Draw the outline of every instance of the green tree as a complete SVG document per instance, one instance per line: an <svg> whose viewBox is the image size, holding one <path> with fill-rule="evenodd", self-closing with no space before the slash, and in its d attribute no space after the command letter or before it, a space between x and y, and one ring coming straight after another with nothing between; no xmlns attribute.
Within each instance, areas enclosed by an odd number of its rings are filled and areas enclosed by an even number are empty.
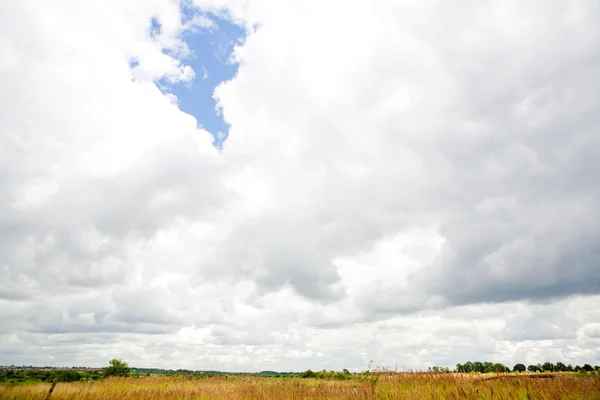
<svg viewBox="0 0 600 400"><path fill-rule="evenodd" d="M62 382L73 382L81 380L81 376L77 371L73 370L63 370L65 371L61 371L58 375L58 380Z"/></svg>
<svg viewBox="0 0 600 400"><path fill-rule="evenodd" d="M510 369L502 364L503 363L494 363L491 369L492 369L493 372L500 373L510 372Z"/></svg>
<svg viewBox="0 0 600 400"><path fill-rule="evenodd" d="M528 371L534 372L541 371L541 367L538 363L538 365L529 365L527 369L528 369Z"/></svg>
<svg viewBox="0 0 600 400"><path fill-rule="evenodd" d="M526 371L526 367L525 365L521 363L516 363L513 368L513 372L524 372Z"/></svg>
<svg viewBox="0 0 600 400"><path fill-rule="evenodd" d="M483 362L483 371L484 373L488 373L493 372L493 363L489 362Z"/></svg>
<svg viewBox="0 0 600 400"><path fill-rule="evenodd" d="M312 370L308 369L300 376L303 378L313 378L317 375Z"/></svg>
<svg viewBox="0 0 600 400"><path fill-rule="evenodd" d="M130 369L127 363L119 359L114 359L109 361L109 366L104 369L104 375L107 376L128 377L130 373Z"/></svg>
<svg viewBox="0 0 600 400"><path fill-rule="evenodd" d="M485 371L485 367L483 363L478 361L474 362L473 363L473 369L471 369L475 372L484 373Z"/></svg>
<svg viewBox="0 0 600 400"><path fill-rule="evenodd" d="M543 371L554 372L555 368L555 366L553 363L549 362L545 362L542 366L542 369Z"/></svg>

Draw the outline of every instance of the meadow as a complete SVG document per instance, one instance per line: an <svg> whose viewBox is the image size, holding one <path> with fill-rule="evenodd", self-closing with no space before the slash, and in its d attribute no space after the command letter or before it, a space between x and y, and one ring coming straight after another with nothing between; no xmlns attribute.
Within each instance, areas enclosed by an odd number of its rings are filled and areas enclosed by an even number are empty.
<svg viewBox="0 0 600 400"><path fill-rule="evenodd" d="M243 376L215 377L196 379L180 377L109 378L97 381L58 383L52 394L52 400L83 399L96 400L140 400L144 399L179 400L206 400L245 399L249 400L302 399L536 399L542 400L557 399L600 399L600 376L592 374L584 376L575 373L527 374L396 373L356 377L348 380L334 380L291 378L276 378ZM0 398L7 400L23 400L44 399L50 386L47 382L38 384L0 385Z"/></svg>

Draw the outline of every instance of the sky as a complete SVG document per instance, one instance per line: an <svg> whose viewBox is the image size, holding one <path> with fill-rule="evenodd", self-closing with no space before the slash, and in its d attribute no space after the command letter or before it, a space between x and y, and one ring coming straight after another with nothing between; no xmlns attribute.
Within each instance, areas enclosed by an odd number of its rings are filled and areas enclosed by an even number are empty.
<svg viewBox="0 0 600 400"><path fill-rule="evenodd" d="M114 356L140 367L241 371L364 370L370 364L410 370L473 360L531 364L543 361L600 364L600 93L600 3L592 0L525 2L448 2L440 0L183 0L0 1L0 365L105 366Z"/></svg>

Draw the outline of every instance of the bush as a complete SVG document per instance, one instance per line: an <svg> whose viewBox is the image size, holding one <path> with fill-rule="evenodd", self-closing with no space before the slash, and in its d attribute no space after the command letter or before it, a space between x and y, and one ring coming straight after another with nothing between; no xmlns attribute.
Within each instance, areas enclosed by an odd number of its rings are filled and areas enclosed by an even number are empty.
<svg viewBox="0 0 600 400"><path fill-rule="evenodd" d="M81 377L81 376L77 371L71 370L64 370L66 371L62 371L57 375L58 381L63 382L72 382L79 381Z"/></svg>
<svg viewBox="0 0 600 400"><path fill-rule="evenodd" d="M304 378L313 378L317 375L311 370L309 369L302 373L301 377Z"/></svg>
<svg viewBox="0 0 600 400"><path fill-rule="evenodd" d="M526 370L526 366L524 364L520 363L519 363L515 365L514 364L513 371L516 372L525 372Z"/></svg>
<svg viewBox="0 0 600 400"><path fill-rule="evenodd" d="M112 376L121 377L128 377L130 374L130 369L127 363L119 359L114 359L109 361L109 366L105 368L104 373L106 377Z"/></svg>
<svg viewBox="0 0 600 400"><path fill-rule="evenodd" d="M350 379L350 376L345 374L342 372L337 372L333 377L334 379L339 380L343 380Z"/></svg>

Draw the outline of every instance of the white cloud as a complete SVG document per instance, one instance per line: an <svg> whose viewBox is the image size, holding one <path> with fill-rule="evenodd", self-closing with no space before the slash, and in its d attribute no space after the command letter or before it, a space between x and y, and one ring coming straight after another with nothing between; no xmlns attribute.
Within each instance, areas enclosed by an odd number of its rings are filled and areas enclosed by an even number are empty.
<svg viewBox="0 0 600 400"><path fill-rule="evenodd" d="M136 365L241 370L367 367L368 362L409 368L477 359L509 363L549 361L590 362L598 358L598 241L598 113L600 13L595 2L553 3L534 8L515 2L454 6L441 2L309 2L196 0L200 10L226 16L248 28L248 37L231 55L240 65L238 75L215 90L217 102L231 128L222 153L212 147L210 135L155 85L156 80L187 81L200 78L182 60L191 51L180 37L183 29L217 29L205 16L183 23L178 1L127 1L72 4L10 3L0 15L0 236L0 354L7 363L102 364L117 355ZM161 26L159 35L149 35L153 17Z"/></svg>

